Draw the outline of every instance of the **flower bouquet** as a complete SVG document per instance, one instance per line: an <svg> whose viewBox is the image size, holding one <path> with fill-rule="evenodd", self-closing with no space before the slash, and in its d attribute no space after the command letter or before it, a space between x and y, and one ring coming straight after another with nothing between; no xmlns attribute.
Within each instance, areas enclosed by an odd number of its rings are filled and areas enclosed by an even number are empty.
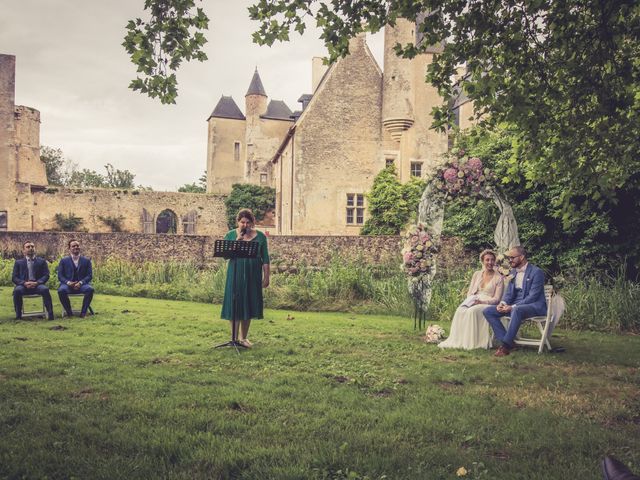
<svg viewBox="0 0 640 480"><path fill-rule="evenodd" d="M428 327L425 334L424 341L427 343L433 343L437 344L443 339L445 334L445 330L441 326L433 324Z"/></svg>
<svg viewBox="0 0 640 480"><path fill-rule="evenodd" d="M408 231L405 237L405 245L402 252L403 263L401 267L404 273L408 276L410 288L414 302L415 309L414 320L419 320L419 328L422 328L425 317L425 293L430 287L431 279L435 271L436 255L438 251L438 246L434 237L426 231L423 225L419 224L411 227Z"/></svg>

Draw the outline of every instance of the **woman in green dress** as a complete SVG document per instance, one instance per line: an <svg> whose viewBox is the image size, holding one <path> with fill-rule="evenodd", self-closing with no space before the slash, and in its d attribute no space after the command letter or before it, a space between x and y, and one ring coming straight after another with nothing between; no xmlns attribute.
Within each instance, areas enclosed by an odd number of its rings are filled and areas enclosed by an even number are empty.
<svg viewBox="0 0 640 480"><path fill-rule="evenodd" d="M263 294L262 289L268 287L270 278L270 262L266 235L254 229L255 217L250 209L241 209L236 216L237 228L228 232L224 240L252 241L258 243L258 253L256 258L239 258L229 261L228 265L224 298L221 315L221 319L236 320L231 326L240 324L239 337L236 332L232 332L232 338L238 338L239 343L245 347L250 348L252 344L247 338L250 324L252 318L263 319ZM236 306L234 315L233 303L234 295L236 296Z"/></svg>

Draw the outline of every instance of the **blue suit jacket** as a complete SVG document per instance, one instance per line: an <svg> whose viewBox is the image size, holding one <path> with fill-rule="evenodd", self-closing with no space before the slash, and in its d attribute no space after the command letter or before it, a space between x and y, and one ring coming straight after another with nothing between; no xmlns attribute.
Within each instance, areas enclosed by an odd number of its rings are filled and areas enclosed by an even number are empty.
<svg viewBox="0 0 640 480"><path fill-rule="evenodd" d="M539 268L529 263L524 273L523 286L523 299L515 303L516 294L515 287L515 279L516 269L511 271L513 278L509 282L503 300L507 305L530 305L534 307L538 310L540 315L546 314L546 300L544 294L544 286L545 276L543 271Z"/></svg>
<svg viewBox="0 0 640 480"><path fill-rule="evenodd" d="M73 281L75 266L70 255L61 259L57 269L58 277L59 280L62 285L66 285L68 281ZM92 279L92 268L91 259L80 255L78 266L78 280L82 282L82 284L89 284Z"/></svg>
<svg viewBox="0 0 640 480"><path fill-rule="evenodd" d="M12 280L15 285L23 285L25 281L28 281L28 267L26 257L15 261L12 276ZM45 284L49 279L49 270L47 262L43 259L39 257L34 257L34 275L38 284Z"/></svg>

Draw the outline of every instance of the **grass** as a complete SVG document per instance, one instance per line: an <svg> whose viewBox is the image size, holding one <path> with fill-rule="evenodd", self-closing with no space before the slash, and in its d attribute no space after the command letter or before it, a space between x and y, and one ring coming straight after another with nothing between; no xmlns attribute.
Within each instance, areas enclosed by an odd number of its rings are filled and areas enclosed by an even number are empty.
<svg viewBox="0 0 640 480"><path fill-rule="evenodd" d="M640 471L640 337L559 330L554 342L567 348L567 353L538 355L532 351L519 351L505 359L494 359L488 351L445 352L422 342L409 318L338 313L320 313L267 310L265 319L252 324L254 349L237 354L231 349L212 349L228 339L228 322L220 320L217 305L96 295L96 317L14 322L9 301L0 306L0 478L183 479L453 479L461 465L469 471L465 478L529 479L600 478L598 460L611 453ZM10 300L10 288L0 288L2 298Z"/></svg>

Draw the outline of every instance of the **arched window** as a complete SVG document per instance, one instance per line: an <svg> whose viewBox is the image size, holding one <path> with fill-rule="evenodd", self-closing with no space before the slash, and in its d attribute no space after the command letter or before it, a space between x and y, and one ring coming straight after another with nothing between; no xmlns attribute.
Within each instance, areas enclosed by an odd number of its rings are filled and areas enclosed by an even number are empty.
<svg viewBox="0 0 640 480"><path fill-rule="evenodd" d="M169 209L165 209L157 216L156 225L156 233L160 234L165 233L173 234L177 233L177 217L175 213Z"/></svg>

